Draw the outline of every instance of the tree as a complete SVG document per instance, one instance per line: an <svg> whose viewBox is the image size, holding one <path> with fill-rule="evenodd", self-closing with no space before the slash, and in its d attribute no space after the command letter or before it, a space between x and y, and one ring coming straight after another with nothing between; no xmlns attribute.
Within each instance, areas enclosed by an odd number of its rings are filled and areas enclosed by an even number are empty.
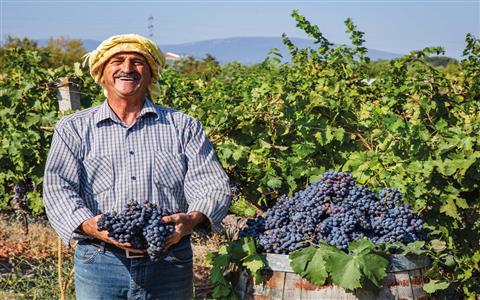
<svg viewBox="0 0 480 300"><path fill-rule="evenodd" d="M459 62L455 59L450 57L442 56L434 56L432 57L427 57L425 60L426 62L434 67L445 67L449 64L454 64Z"/></svg>
<svg viewBox="0 0 480 300"><path fill-rule="evenodd" d="M87 52L83 45L82 41L78 39L71 39L61 36L58 38L52 38L51 36L45 46L39 46L37 42L31 39L25 38L20 38L11 36L7 36L6 42L0 47L0 66L4 66L6 62L3 60L7 57L6 52L10 49L22 49L36 52L43 58L41 61L41 67L48 68L55 68L63 66L72 66L76 62L81 62L83 55Z"/></svg>
<svg viewBox="0 0 480 300"><path fill-rule="evenodd" d="M50 67L59 67L63 65L72 65L76 62L80 62L87 51L83 46L83 42L78 39L71 39L61 36L55 39L51 37L49 39L46 46L43 49L49 53L50 53Z"/></svg>
<svg viewBox="0 0 480 300"><path fill-rule="evenodd" d="M34 41L27 38L23 38L23 39L16 37L15 37L8 35L5 42L4 43L0 48L0 65L1 69L4 69L7 62L5 61L8 55L7 54L8 49L17 48L35 51L39 50L37 42Z"/></svg>
<svg viewBox="0 0 480 300"><path fill-rule="evenodd" d="M188 56L177 61L173 63L173 68L179 72L184 75L189 75L198 76L207 79L216 74L217 74L219 67L219 63L214 56L210 54L206 54L205 58L201 59L196 59L192 56Z"/></svg>

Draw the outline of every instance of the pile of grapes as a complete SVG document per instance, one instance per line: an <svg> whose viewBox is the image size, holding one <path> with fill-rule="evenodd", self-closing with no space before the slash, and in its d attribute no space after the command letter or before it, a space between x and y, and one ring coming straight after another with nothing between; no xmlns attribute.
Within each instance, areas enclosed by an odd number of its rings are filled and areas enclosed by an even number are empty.
<svg viewBox="0 0 480 300"><path fill-rule="evenodd" d="M174 232L174 226L170 224L166 224L161 221L162 216L174 214L166 209L157 207L157 205L146 201L141 204L137 202L129 202L120 213L111 212L107 212L102 215L97 224L99 231L104 230L108 230L108 236L121 243L129 242L133 248L142 249L146 249L149 256L152 261L157 261L162 256L166 239L170 234Z"/></svg>
<svg viewBox="0 0 480 300"><path fill-rule="evenodd" d="M280 197L275 205L267 211L266 216L247 221L247 226L241 234L259 237L261 248L269 253L287 254L295 250L306 247L313 243L324 241L345 251L349 242L366 237L374 243L400 242L407 243L424 239L423 221L414 214L408 204L402 204L402 195L397 189L384 189L379 192L378 197L371 191L361 185L357 185L352 176L342 172L326 172L320 180L289 198L285 196Z"/></svg>

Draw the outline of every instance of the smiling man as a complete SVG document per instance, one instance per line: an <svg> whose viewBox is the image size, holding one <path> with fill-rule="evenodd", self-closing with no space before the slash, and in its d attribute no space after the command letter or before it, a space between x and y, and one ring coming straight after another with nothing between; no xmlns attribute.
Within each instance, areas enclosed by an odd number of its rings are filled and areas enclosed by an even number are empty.
<svg viewBox="0 0 480 300"><path fill-rule="evenodd" d="M200 123L195 119L177 111L156 105L151 101L158 98L159 90L157 83L165 60L156 44L141 36L130 34L111 37L87 56L91 75L103 88L106 99L104 104L75 113L60 120L56 126L45 170L44 185L44 198L47 215L53 227L69 246L72 240L78 240L74 258L76 299L192 299L192 252L189 236L193 229L221 230L220 223L228 209L230 199L228 179L217 159ZM110 238L107 231L97 231L97 222L104 212L121 210L132 199L141 202L146 200L166 209L179 212L162 218L163 222L175 224L175 231L166 241L168 252L157 262L151 261L142 249L133 249L129 243L120 243Z"/></svg>

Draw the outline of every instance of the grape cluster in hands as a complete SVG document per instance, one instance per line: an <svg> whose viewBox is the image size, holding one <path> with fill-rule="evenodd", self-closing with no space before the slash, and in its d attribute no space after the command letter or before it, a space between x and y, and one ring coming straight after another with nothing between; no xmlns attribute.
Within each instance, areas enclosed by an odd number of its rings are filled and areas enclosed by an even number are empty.
<svg viewBox="0 0 480 300"><path fill-rule="evenodd" d="M148 220L146 225L143 229L142 233L148 245L147 252L152 261L156 261L162 255L167 237L171 235L174 231L174 226L172 225L163 223L161 220L162 216L171 215L172 213L165 209L161 208L159 209L153 210L151 216Z"/></svg>
<svg viewBox="0 0 480 300"><path fill-rule="evenodd" d="M249 221L241 235L258 236L260 245L266 252L284 254L306 247L313 243L324 241L343 250L347 249L348 243L365 237L374 243L400 242L407 243L424 238L423 221L414 214L408 204L403 205L401 193L396 189L384 189L379 192L378 196L364 186L356 184L352 176L342 172L326 172L321 179L305 189L296 193L291 197L281 196L273 207L267 210L266 216Z"/></svg>
<svg viewBox="0 0 480 300"><path fill-rule="evenodd" d="M107 212L102 215L97 224L99 231L104 230L108 230L108 236L121 243L130 243L133 248L140 249L146 249L149 256L152 261L157 261L163 253L166 240L168 236L174 232L174 225L164 223L160 220L164 216L173 214L174 213L151 203L146 201L141 204L137 202L131 202L127 203L122 211L118 213L112 212Z"/></svg>

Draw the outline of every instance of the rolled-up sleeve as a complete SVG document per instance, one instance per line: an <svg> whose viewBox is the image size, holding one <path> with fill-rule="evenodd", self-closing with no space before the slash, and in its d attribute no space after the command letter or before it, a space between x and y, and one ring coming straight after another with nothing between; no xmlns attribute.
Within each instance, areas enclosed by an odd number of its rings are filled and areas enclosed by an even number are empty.
<svg viewBox="0 0 480 300"><path fill-rule="evenodd" d="M185 176L184 189L186 199L189 206L187 212L197 211L203 213L208 219L212 228L218 232L223 232L221 222L228 212L230 201L230 196L229 179L215 155L213 147L211 143L208 139L200 123L196 120L191 123L186 132L185 151L188 161L187 171Z"/></svg>
<svg viewBox="0 0 480 300"><path fill-rule="evenodd" d="M75 231L84 220L93 217L93 213L86 206L80 195L80 176L81 172L80 151L81 144L78 136L66 128L65 122L60 122L55 129L50 150L48 156L45 169L43 189L43 197L47 216L52 226L66 244L69 245Z"/></svg>

